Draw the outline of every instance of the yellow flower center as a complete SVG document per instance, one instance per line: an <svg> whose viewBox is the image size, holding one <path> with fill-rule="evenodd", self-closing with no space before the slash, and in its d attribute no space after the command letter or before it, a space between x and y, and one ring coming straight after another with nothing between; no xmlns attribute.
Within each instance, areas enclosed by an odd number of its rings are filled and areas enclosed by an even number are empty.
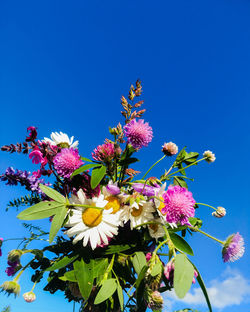
<svg viewBox="0 0 250 312"><path fill-rule="evenodd" d="M131 215L135 217L137 217L141 215L143 208L142 204L141 206L140 204L138 209L134 207L132 210Z"/></svg>
<svg viewBox="0 0 250 312"><path fill-rule="evenodd" d="M159 225L157 224L149 224L150 229L152 229L153 233L156 233L158 231Z"/></svg>
<svg viewBox="0 0 250 312"><path fill-rule="evenodd" d="M95 208L88 208L84 210L82 214L82 220L86 226L90 227L94 227L99 225L101 223L102 219L102 210Z"/></svg>
<svg viewBox="0 0 250 312"><path fill-rule="evenodd" d="M113 210L112 214L114 214L118 211L119 211L121 205L120 204L119 200L114 196L107 196L109 197L105 198L108 202L105 207L105 209L108 209L106 210L113 208Z"/></svg>
<svg viewBox="0 0 250 312"><path fill-rule="evenodd" d="M65 142L60 142L62 143L58 143L57 146L63 148L68 148L71 146L69 144Z"/></svg>
<svg viewBox="0 0 250 312"><path fill-rule="evenodd" d="M160 197L161 201L160 200L160 205L159 205L158 209L161 213L162 210L165 206L164 202L162 201L163 199L163 197Z"/></svg>

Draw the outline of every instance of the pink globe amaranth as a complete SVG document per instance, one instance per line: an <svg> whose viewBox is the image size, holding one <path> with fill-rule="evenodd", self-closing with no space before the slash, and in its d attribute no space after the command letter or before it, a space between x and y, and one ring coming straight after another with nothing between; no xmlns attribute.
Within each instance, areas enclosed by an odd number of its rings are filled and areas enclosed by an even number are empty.
<svg viewBox="0 0 250 312"><path fill-rule="evenodd" d="M148 146L148 144L152 141L153 135L152 129L147 122L145 124L143 119L139 119L137 122L134 118L128 124L124 126L124 131L126 138L127 136L128 143L130 143L131 144L133 148L138 149L142 148L144 146Z"/></svg>
<svg viewBox="0 0 250 312"><path fill-rule="evenodd" d="M188 219L191 217L194 217L195 213L194 204L195 206L195 201L193 198L192 193L187 190L186 188L178 186L169 186L168 190L162 194L165 206L163 207L161 211L166 217L166 221L170 223L179 223L182 225L191 225Z"/></svg>
<svg viewBox="0 0 250 312"><path fill-rule="evenodd" d="M96 147L92 153L92 156L94 160L104 162L108 162L112 160L115 156L120 154L121 153L121 149L115 147L114 143L108 142L103 143L105 144L99 145Z"/></svg>
<svg viewBox="0 0 250 312"><path fill-rule="evenodd" d="M70 178L71 174L83 164L77 149L71 148L64 148L54 157L53 162L55 169L57 172L59 176L66 178Z"/></svg>
<svg viewBox="0 0 250 312"><path fill-rule="evenodd" d="M243 256L245 249L244 244L244 240L242 236L237 232L236 234L233 234L228 237L226 241L222 250L222 257L224 262L233 262L237 260L241 257Z"/></svg>

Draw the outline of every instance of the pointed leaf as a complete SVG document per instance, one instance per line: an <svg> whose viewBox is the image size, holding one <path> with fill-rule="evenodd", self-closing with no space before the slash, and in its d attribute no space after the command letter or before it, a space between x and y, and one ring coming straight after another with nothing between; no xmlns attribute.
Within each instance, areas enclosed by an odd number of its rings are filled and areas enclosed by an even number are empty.
<svg viewBox="0 0 250 312"><path fill-rule="evenodd" d="M58 278L62 280L64 281L77 282L76 275L75 277L75 272L76 271L72 270L67 272L62 276Z"/></svg>
<svg viewBox="0 0 250 312"><path fill-rule="evenodd" d="M92 170L91 181L91 188L94 189L96 188L103 178L105 176L106 172L106 167L104 166L99 167L101 168L96 168Z"/></svg>
<svg viewBox="0 0 250 312"><path fill-rule="evenodd" d="M122 288L118 282L117 287L117 292L120 305L121 309L122 312L124 308L124 301L123 292Z"/></svg>
<svg viewBox="0 0 250 312"><path fill-rule="evenodd" d="M53 218L51 225L49 236L49 243L51 243L52 242L54 238L57 234L61 227L63 223L67 213L67 209L64 205L62 208L58 210Z"/></svg>
<svg viewBox="0 0 250 312"><path fill-rule="evenodd" d="M99 291L96 296L94 303L95 304L97 305L111 297L116 290L117 288L117 284L115 279L109 279L104 281Z"/></svg>
<svg viewBox="0 0 250 312"><path fill-rule="evenodd" d="M134 268L137 274L138 275L139 275L142 269L146 264L146 258L143 252L136 252L134 258L133 256L133 260L132 260Z"/></svg>
<svg viewBox="0 0 250 312"><path fill-rule="evenodd" d="M87 164L77 169L72 173L71 177L72 177L83 172L92 168L101 167L101 165L99 164L93 163L91 164Z"/></svg>
<svg viewBox="0 0 250 312"><path fill-rule="evenodd" d="M109 265L108 258L105 258L100 260L96 259L94 263L93 274L94 278L95 278L102 275L106 272L108 265Z"/></svg>
<svg viewBox="0 0 250 312"><path fill-rule="evenodd" d="M94 266L94 262L92 261L88 262L90 263L85 263L83 259L79 260L81 261L75 261L73 265L74 267L75 275L77 279L80 291L85 301L86 300L88 299L92 289L94 280L94 270L93 272Z"/></svg>
<svg viewBox="0 0 250 312"><path fill-rule="evenodd" d="M42 184L39 184L39 187L42 191L44 193L50 198L54 200L59 203L66 203L66 198L61 194L55 190L49 187Z"/></svg>
<svg viewBox="0 0 250 312"><path fill-rule="evenodd" d="M135 247L135 244L131 244L133 245L115 245L109 246L107 250L106 249L105 254L109 254L118 253L129 249Z"/></svg>
<svg viewBox="0 0 250 312"><path fill-rule="evenodd" d="M65 207L66 206L62 204L54 201L42 201L44 202L39 202L39 203L26 209L20 213L18 214L17 218L23 220L35 220L40 219L47 218L51 216L55 215L58 210Z"/></svg>
<svg viewBox="0 0 250 312"><path fill-rule="evenodd" d="M53 263L52 266L48 267L45 271L54 271L58 269L60 269L66 266L71 263L77 259L78 255L71 257L67 256L61 259L60 260Z"/></svg>
<svg viewBox="0 0 250 312"><path fill-rule="evenodd" d="M178 235L174 233L170 233L170 236L173 243L177 249L186 253L192 256L194 255L193 252L192 248L190 246L183 238Z"/></svg>
<svg viewBox="0 0 250 312"><path fill-rule="evenodd" d="M153 267L151 272L150 275L154 277L155 276L161 273L162 271L162 263L156 263Z"/></svg>
<svg viewBox="0 0 250 312"><path fill-rule="evenodd" d="M181 299L184 298L186 294L189 290L192 284L192 282L194 275L194 268L193 266L184 254L178 254L175 258L174 280L174 287L176 295Z"/></svg>
<svg viewBox="0 0 250 312"><path fill-rule="evenodd" d="M81 160L89 162L93 162L94 161L90 159L85 157L81 157Z"/></svg>

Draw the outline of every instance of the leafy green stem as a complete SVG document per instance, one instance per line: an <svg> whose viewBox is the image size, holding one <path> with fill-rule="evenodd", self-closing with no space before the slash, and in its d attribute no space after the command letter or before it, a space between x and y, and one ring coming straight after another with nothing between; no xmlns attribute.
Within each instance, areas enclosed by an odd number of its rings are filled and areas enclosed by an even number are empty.
<svg viewBox="0 0 250 312"><path fill-rule="evenodd" d="M147 175L154 167L156 165L167 156L165 155L162 157L149 168L142 178L142 181Z"/></svg>
<svg viewBox="0 0 250 312"><path fill-rule="evenodd" d="M209 207L215 210L218 210L216 208L210 205L202 203L196 203L197 205L201 205Z"/></svg>
<svg viewBox="0 0 250 312"><path fill-rule="evenodd" d="M173 175L182 171L192 166L197 164L201 161L206 159L207 158L202 158L198 160L189 165L178 170L168 175L168 179L170 176L174 176Z"/></svg>
<svg viewBox="0 0 250 312"><path fill-rule="evenodd" d="M204 232L201 230L195 227L190 227L192 226L188 227L192 230L199 232L204 235L218 242L223 245L224 245L224 242L216 238L205 232Z"/></svg>

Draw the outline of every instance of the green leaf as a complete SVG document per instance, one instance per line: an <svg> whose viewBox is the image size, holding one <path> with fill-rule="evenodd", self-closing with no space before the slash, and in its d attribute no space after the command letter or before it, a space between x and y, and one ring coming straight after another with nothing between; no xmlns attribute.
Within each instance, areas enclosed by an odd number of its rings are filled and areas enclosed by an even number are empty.
<svg viewBox="0 0 250 312"><path fill-rule="evenodd" d="M71 177L72 177L81 173L92 168L101 167L101 165L99 164L93 163L91 164L87 164L77 169L72 173Z"/></svg>
<svg viewBox="0 0 250 312"><path fill-rule="evenodd" d="M162 271L162 264L160 263L156 263L153 267L151 272L150 275L154 277L155 276L161 273Z"/></svg>
<svg viewBox="0 0 250 312"><path fill-rule="evenodd" d="M62 280L64 281L77 282L76 275L75 277L75 272L76 271L72 270L67 272L62 276L58 278Z"/></svg>
<svg viewBox="0 0 250 312"><path fill-rule="evenodd" d="M139 159L132 157L130 158L126 158L122 160L120 160L119 165L124 166L124 165L128 166L128 165L139 161Z"/></svg>
<svg viewBox="0 0 250 312"><path fill-rule="evenodd" d="M195 265L189 260L190 264L191 262L193 266L196 271L197 271L198 275L196 279L198 282L200 286L206 300L209 310L209 312L212 312L212 308L208 294L206 288L205 284L200 274L200 273Z"/></svg>
<svg viewBox="0 0 250 312"><path fill-rule="evenodd" d="M174 167L178 166L178 164L180 164L185 158L187 154L186 150L185 152L186 147L184 147L179 153L174 163Z"/></svg>
<svg viewBox="0 0 250 312"><path fill-rule="evenodd" d="M139 275L142 269L146 264L146 258L143 252L136 252L134 258L133 256L133 260L132 260L134 268L137 274L138 275Z"/></svg>
<svg viewBox="0 0 250 312"><path fill-rule="evenodd" d="M62 204L66 203L66 198L61 194L55 190L49 187L42 184L39 184L39 187L42 191L44 193L50 198L54 200L59 203L64 203Z"/></svg>
<svg viewBox="0 0 250 312"><path fill-rule="evenodd" d="M115 245L109 246L107 250L106 249L105 254L112 254L117 253L128 250L129 249L135 247L135 244L131 245Z"/></svg>
<svg viewBox="0 0 250 312"><path fill-rule="evenodd" d="M193 252L192 248L190 246L183 238L178 235L174 233L170 233L170 236L173 243L177 249L186 253L192 256L194 255Z"/></svg>
<svg viewBox="0 0 250 312"><path fill-rule="evenodd" d="M81 160L89 162L93 162L94 161L90 159L85 157L81 157Z"/></svg>
<svg viewBox="0 0 250 312"><path fill-rule="evenodd" d="M92 170L91 181L91 188L94 189L96 188L103 178L105 176L106 172L106 167L104 166L99 167L101 168L96 168Z"/></svg>
<svg viewBox="0 0 250 312"><path fill-rule="evenodd" d="M63 206L61 209L57 210L57 211L53 218L51 225L49 236L49 243L51 243L52 242L54 238L57 234L61 227L63 223L67 213L67 209L66 206Z"/></svg>
<svg viewBox="0 0 250 312"><path fill-rule="evenodd" d="M176 295L181 299L185 297L186 294L189 290L191 286L194 275L194 268L193 266L184 254L178 254L175 258L174 283L174 287Z"/></svg>
<svg viewBox="0 0 250 312"><path fill-rule="evenodd" d="M107 279L106 281L105 279L99 291L96 296L94 303L95 305L99 304L104 301L111 297L114 293L116 291L117 287L116 279Z"/></svg>
<svg viewBox="0 0 250 312"><path fill-rule="evenodd" d="M199 153L195 152L189 152L191 153L187 153L185 156L184 163L187 165L191 164L197 161L197 159L199 155Z"/></svg>
<svg viewBox="0 0 250 312"><path fill-rule="evenodd" d="M143 300L143 295L145 286L144 279L146 273L148 269L148 267L146 264L142 269L140 273L137 278L136 283L136 294L137 304L139 307L142 303L144 299Z"/></svg>
<svg viewBox="0 0 250 312"><path fill-rule="evenodd" d="M59 260L52 264L53 265L49 267L44 271L54 271L58 269L60 269L66 266L71 263L77 259L78 255L72 257L68 256L67 256Z"/></svg>
<svg viewBox="0 0 250 312"><path fill-rule="evenodd" d="M120 305L121 309L122 312L124 308L124 301L123 292L122 288L118 282L117 287L117 292Z"/></svg>
<svg viewBox="0 0 250 312"><path fill-rule="evenodd" d="M59 210L65 207L66 206L62 204L54 201L44 201L37 204L26 209L20 213L18 214L17 218L23 220L35 220L40 219L47 218L56 214L58 210Z"/></svg>
<svg viewBox="0 0 250 312"><path fill-rule="evenodd" d="M94 261L90 261L89 263L85 263L83 259L79 260L81 261L76 261L73 263L75 274L79 287L81 293L85 301L88 299L92 289L94 280Z"/></svg>
<svg viewBox="0 0 250 312"><path fill-rule="evenodd" d="M94 278L95 278L104 274L106 271L109 264L108 262L108 258L103 258L105 259L99 259L93 260L94 262L93 270L93 274Z"/></svg>
<svg viewBox="0 0 250 312"><path fill-rule="evenodd" d="M174 183L172 184L177 185L178 185L182 187L186 187L184 188L188 189L188 186L186 182L183 178L176 176L174 176Z"/></svg>

